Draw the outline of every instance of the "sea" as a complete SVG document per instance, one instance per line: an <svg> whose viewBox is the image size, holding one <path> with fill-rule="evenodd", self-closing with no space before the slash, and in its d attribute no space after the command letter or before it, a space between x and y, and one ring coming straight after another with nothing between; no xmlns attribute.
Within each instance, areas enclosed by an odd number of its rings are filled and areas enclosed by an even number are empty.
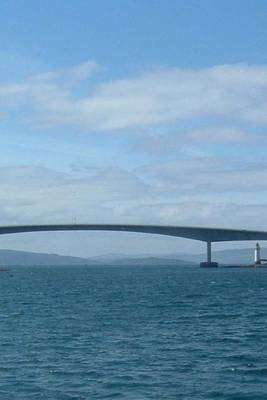
<svg viewBox="0 0 267 400"><path fill-rule="evenodd" d="M235 268L201 269L195 266L140 266L82 266L14 267L0 273L0 400L49 399L53 400L112 399L138 400L153 399L178 399L267 400L267 269L253 268Z"/></svg>

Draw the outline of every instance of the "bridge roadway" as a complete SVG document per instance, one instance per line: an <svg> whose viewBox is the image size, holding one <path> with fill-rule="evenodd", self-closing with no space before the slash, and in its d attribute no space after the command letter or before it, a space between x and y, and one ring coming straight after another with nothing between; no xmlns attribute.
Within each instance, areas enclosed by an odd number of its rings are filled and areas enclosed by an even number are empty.
<svg viewBox="0 0 267 400"><path fill-rule="evenodd" d="M217 263L211 261L211 243L214 242L237 241L262 240L267 240L267 232L261 231L245 230L214 228L179 226L144 225L120 224L43 224L41 225L38 224L34 225L22 225L0 226L0 234L12 234L30 232L59 231L110 231L131 232L155 234L179 237L206 242L207 244L207 262L201 264L206 267L213 266L217 266Z"/></svg>

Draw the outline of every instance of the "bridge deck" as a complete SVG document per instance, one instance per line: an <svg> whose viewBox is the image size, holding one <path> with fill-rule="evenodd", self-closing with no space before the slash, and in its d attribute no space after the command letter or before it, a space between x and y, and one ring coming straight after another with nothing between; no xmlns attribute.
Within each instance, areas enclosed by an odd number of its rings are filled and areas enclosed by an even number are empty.
<svg viewBox="0 0 267 400"><path fill-rule="evenodd" d="M141 225L121 224L43 224L37 225L22 225L0 226L0 234L10 234L30 232L59 231L109 231L130 232L134 232L163 235L179 237L196 240L208 242L239 241L256 240L267 240L267 232L262 231L242 230L232 229L212 228L180 226Z"/></svg>

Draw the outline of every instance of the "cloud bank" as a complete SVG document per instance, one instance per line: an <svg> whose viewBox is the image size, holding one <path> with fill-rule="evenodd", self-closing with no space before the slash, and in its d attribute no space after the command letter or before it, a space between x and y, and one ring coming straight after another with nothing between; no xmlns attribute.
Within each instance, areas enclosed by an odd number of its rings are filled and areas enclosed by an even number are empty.
<svg viewBox="0 0 267 400"><path fill-rule="evenodd" d="M64 127L73 128L74 132L92 133L101 138L108 134L117 133L113 137L127 138L116 153L125 151L124 158L131 157L132 163L127 166L118 158L112 164L112 148L105 147L105 140L97 142L100 159L102 148L111 155L103 168L93 166L62 171L49 167L49 160L45 166L27 165L0 167L1 192L0 197L0 216L2 224L70 222L113 223L134 223L215 226L266 230L267 163L262 156L266 139L265 131L267 123L267 66L239 64L217 66L191 70L169 67L158 68L139 75L117 79L104 79L105 70L92 60L70 68L33 74L27 78L7 82L2 80L0 84L0 117L3 121L14 121L17 129L23 124L30 128L37 127L45 132L50 129L56 134L58 129L61 133L61 141L64 136ZM75 164L75 157L68 162Z"/></svg>
<svg viewBox="0 0 267 400"><path fill-rule="evenodd" d="M42 125L56 126L70 124L81 128L86 131L109 131L135 128L144 126L170 123L178 121L215 117L238 122L242 121L262 125L267 125L267 66L249 65L244 64L222 65L200 69L188 70L177 68L161 68L137 76L98 83L94 80L94 76L100 69L95 62L90 61L65 70L35 75L21 81L0 83L0 104L2 115L11 115L18 109L23 110L23 116ZM221 132L222 136L231 136L231 132Z"/></svg>
<svg viewBox="0 0 267 400"><path fill-rule="evenodd" d="M75 222L108 223L133 223L205 225L223 226L233 226L234 221L239 226L252 226L265 228L267 221L264 215L255 219L256 213L265 207L267 189L265 184L267 176L267 165L247 165L247 167L232 163L225 167L218 160L196 159L197 160L168 162L159 166L152 165L127 171L120 168L106 169L96 169L78 176L70 172L65 173L42 167L25 166L0 168L1 194L0 198L1 212L0 210L2 224L27 223ZM257 192L257 202L252 194ZM242 200L246 192L246 202Z"/></svg>

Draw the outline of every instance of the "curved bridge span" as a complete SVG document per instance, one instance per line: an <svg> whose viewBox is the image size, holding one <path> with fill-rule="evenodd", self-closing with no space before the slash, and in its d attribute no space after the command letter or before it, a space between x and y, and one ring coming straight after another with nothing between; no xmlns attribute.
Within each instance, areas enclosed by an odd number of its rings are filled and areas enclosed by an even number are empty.
<svg viewBox="0 0 267 400"><path fill-rule="evenodd" d="M0 226L0 234L11 234L31 232L60 231L107 231L130 232L166 235L202 241L207 243L207 259L206 266L212 266L212 264L217 264L211 262L211 243L214 242L237 241L262 240L267 240L267 232L263 231L243 230L232 229L214 228L179 226L144 225L120 224L39 224L35 225L22 225Z"/></svg>
<svg viewBox="0 0 267 400"><path fill-rule="evenodd" d="M208 242L239 241L258 240L267 240L267 232L262 231L242 230L232 229L212 228L200 227L178 226L146 225L118 224L41 224L35 225L20 225L0 226L0 234L10 234L32 232L57 231L109 231L130 232L155 234L179 237Z"/></svg>

